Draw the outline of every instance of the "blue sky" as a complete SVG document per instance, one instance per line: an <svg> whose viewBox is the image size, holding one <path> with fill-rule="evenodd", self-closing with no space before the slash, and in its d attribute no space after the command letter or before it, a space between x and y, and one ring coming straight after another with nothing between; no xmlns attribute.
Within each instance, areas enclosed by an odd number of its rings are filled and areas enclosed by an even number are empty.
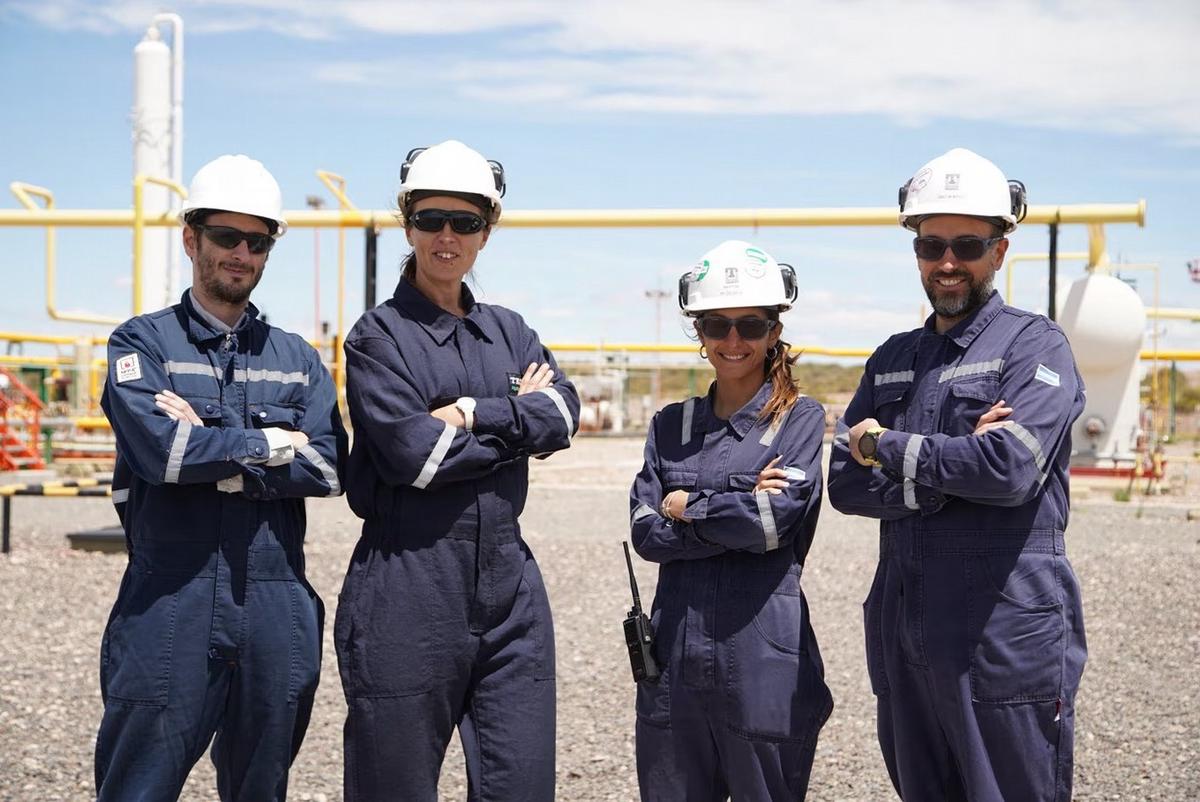
<svg viewBox="0 0 1200 802"><path fill-rule="evenodd" d="M506 164L509 209L887 206L901 183L927 160L954 146L969 146L1027 184L1033 203L1148 202L1147 226L1109 225L1107 239L1112 260L1161 264L1163 306L1200 307L1200 285L1188 281L1184 262L1200 256L1197 193L1200 183L1200 3L1181 2L741 2L340 2L292 0L180 2L168 9L143 1L0 0L0 96L7 120L0 138L0 178L49 186L61 208L127 209L131 203L132 51L156 10L175 10L186 22L184 178L217 154L242 151L263 161L282 183L287 208L303 208L306 194L326 194L313 171L326 168L347 177L349 195L361 209L391 206L407 149L455 137ZM748 239L798 268L802 299L785 320L792 343L871 348L892 332L916 325L923 298L906 232L897 228L635 229L502 229L481 255L476 271L483 298L517 308L547 341L654 341L656 333L649 288L673 289L675 280L700 254L726 238ZM125 230L61 229L58 306L120 316L129 312L130 234ZM0 329L66 333L104 330L52 321L44 314L42 233L36 229L0 228L0 272L10 283L0 298ZM312 331L313 230L295 228L274 251L255 300L279 326ZM1016 273L1016 305L1042 310L1046 307L1046 268L1023 264ZM380 239L380 297L390 293L406 248L401 231L388 229ZM362 236L351 230L348 238L348 323L362 310ZM322 313L333 318L336 232L321 232ZM1168 320L1160 330L1167 347L1200 349L1200 324ZM1016 232L1010 253L1047 250L1046 227L1030 225ZM663 341L686 343L673 305L664 306ZM1068 225L1060 233L1060 250L1086 250L1086 230ZM1062 264L1060 288L1081 274L1079 263ZM1151 301L1149 274L1135 272L1140 293Z"/></svg>

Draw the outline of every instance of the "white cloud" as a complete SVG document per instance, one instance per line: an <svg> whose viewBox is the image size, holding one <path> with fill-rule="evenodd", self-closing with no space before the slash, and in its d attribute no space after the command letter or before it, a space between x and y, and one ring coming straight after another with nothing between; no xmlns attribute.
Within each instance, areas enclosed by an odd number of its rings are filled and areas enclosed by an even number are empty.
<svg viewBox="0 0 1200 802"><path fill-rule="evenodd" d="M699 114L881 114L904 124L923 125L947 118L1017 123L1055 128L1160 133L1192 146L1200 141L1200 53L1200 4L1187 0L1129 3L1113 0L1074 4L1021 0L990 4L921 0L900 4L884 0L832 3L762 0L744 3L620 0L603 3L549 3L530 0L461 0L432 7L420 2L280 0L183 0L176 5L193 33L265 29L296 38L348 40L364 32L401 37L435 36L447 41L446 54L431 60L461 96L495 102L621 113L685 112ZM140 0L19 2L7 9L49 27L110 32L144 28L156 6ZM313 69L317 79L337 83L397 82L405 73L394 62L332 61ZM467 56L454 49L455 35L495 32L495 45Z"/></svg>

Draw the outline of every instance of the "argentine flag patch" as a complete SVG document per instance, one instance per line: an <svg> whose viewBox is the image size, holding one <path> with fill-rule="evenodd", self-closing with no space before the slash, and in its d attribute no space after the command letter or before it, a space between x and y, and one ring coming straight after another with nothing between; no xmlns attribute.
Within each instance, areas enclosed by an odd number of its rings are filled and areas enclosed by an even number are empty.
<svg viewBox="0 0 1200 802"><path fill-rule="evenodd" d="M1059 374L1055 372L1040 363L1036 369L1035 379L1048 385L1055 387L1060 387L1060 379Z"/></svg>

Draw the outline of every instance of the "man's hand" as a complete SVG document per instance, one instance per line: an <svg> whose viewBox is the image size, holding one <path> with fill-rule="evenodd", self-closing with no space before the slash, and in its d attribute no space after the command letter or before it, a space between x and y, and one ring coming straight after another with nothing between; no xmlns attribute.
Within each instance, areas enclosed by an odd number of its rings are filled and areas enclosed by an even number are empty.
<svg viewBox="0 0 1200 802"><path fill-rule="evenodd" d="M1005 401L1001 398L987 411L980 418L973 433L976 436L981 436L987 432L1001 427L1003 423L1002 419L1012 413L1013 409L1009 407L1005 406Z"/></svg>
<svg viewBox="0 0 1200 802"><path fill-rule="evenodd" d="M854 425L849 431L849 447L851 454L855 461L864 466L870 467L874 467L872 463L866 460L859 451L858 446L859 441L864 433L869 429L880 426L879 422L873 418L867 418Z"/></svg>
<svg viewBox="0 0 1200 802"><path fill-rule="evenodd" d="M664 498L661 504L660 511L664 516L671 520L686 521L690 520L684 516L684 511L686 506L689 493L685 490L679 489L671 492Z"/></svg>
<svg viewBox="0 0 1200 802"><path fill-rule="evenodd" d="M530 363L520 381L517 395L524 395L550 386L553 378L553 372L548 363L542 363L540 366L536 362Z"/></svg>
<svg viewBox="0 0 1200 802"><path fill-rule="evenodd" d="M782 458L781 454L770 461L759 473L756 484L752 492L756 493L765 492L772 494L781 494L788 485L789 481L784 470L775 466Z"/></svg>
<svg viewBox="0 0 1200 802"><path fill-rule="evenodd" d="M172 420L185 421L197 426L204 426L203 422L195 412L187 401L169 390L164 389L161 393L156 393L154 397L157 406L165 412Z"/></svg>
<svg viewBox="0 0 1200 802"><path fill-rule="evenodd" d="M465 428L466 424L465 416L455 403L451 403L435 409L430 412L433 417L446 422L458 428Z"/></svg>

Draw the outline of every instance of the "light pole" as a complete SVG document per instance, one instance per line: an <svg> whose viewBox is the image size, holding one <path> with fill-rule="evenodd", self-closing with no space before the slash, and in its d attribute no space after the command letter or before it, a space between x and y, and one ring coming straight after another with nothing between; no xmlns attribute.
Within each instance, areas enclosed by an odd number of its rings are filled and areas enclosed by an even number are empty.
<svg viewBox="0 0 1200 802"><path fill-rule="evenodd" d="M655 289L644 291L644 296L654 302L655 308L655 344L661 346L661 303L671 295L660 288ZM661 384L661 351L655 351L655 366L652 374L651 391L654 409L658 410L660 406Z"/></svg>
<svg viewBox="0 0 1200 802"><path fill-rule="evenodd" d="M317 349L321 350L322 331L320 315L320 289L319 268L320 260L319 241L320 227L314 227L314 336L317 342ZM325 201L319 196L309 194L306 198L306 205L313 210L318 210L324 207Z"/></svg>

